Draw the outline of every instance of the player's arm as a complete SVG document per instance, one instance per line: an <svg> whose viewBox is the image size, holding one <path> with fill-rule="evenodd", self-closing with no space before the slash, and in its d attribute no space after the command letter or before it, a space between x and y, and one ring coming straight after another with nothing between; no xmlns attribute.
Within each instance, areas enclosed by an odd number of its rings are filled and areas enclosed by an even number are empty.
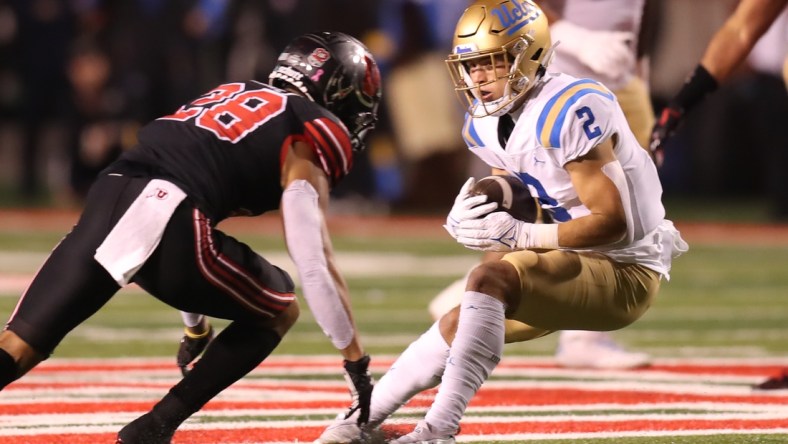
<svg viewBox="0 0 788 444"><path fill-rule="evenodd" d="M712 38L699 64L719 83L723 82L728 79L733 70L742 63L755 45L788 4L788 0L741 0L732 14Z"/></svg>
<svg viewBox="0 0 788 444"><path fill-rule="evenodd" d="M282 211L286 242L290 254L298 270L305 299L315 315L317 322L346 360L357 361L365 355L357 334L351 312L347 285L338 271L325 219L329 198L329 178L319 166L314 152L305 142L294 142L286 157L282 169L282 186L284 190L282 201Z"/></svg>
<svg viewBox="0 0 788 444"><path fill-rule="evenodd" d="M501 211L491 212L480 218L468 218L461 221L456 230L456 240L470 249L500 252L527 249L586 248L631 241L633 234L628 228L632 226L631 215L628 210L630 199L627 182L623 169L613 153L613 142L608 138L581 156L564 164L580 200L589 209L590 214L559 224L538 224L515 219L510 214Z"/></svg>
<svg viewBox="0 0 788 444"><path fill-rule="evenodd" d="M761 37L768 29L788 4L788 0L741 0L733 13L711 39L699 63L679 91L662 111L658 120L652 131L649 147L658 166L662 165L664 158L664 145L676 132L688 112L696 106L709 94L716 90L720 84L728 79L735 68L741 64Z"/></svg>
<svg viewBox="0 0 788 444"><path fill-rule="evenodd" d="M628 213L629 193L623 170L613 152L612 140L608 139L589 151L586 155L567 163L564 167L568 172L579 199L590 211L589 215L573 219L558 225L558 243L560 247L577 248L585 248L616 243L628 237Z"/></svg>
<svg viewBox="0 0 788 444"><path fill-rule="evenodd" d="M328 176L319 165L315 152L304 142L296 141L288 151L281 171L281 184L284 190L281 205L287 248L299 273L303 295L320 327L343 356L344 376L349 388L352 402L346 418L358 411L357 423L362 424L368 421L373 382L369 370L370 358L363 350L351 312L348 288L337 267L330 238L325 220L325 216L328 206L330 185Z"/></svg>
<svg viewBox="0 0 788 444"><path fill-rule="evenodd" d="M325 217L328 206L330 184L328 176L319 165L317 156L310 146L297 140L289 149L282 167L282 215L288 252L298 270L304 297L318 324L334 345L342 354L345 380L350 390L351 405L346 418L358 411L357 423L362 424L369 420L369 406L372 395L372 377L369 372L370 359L362 347L351 311L347 285L337 267Z"/></svg>

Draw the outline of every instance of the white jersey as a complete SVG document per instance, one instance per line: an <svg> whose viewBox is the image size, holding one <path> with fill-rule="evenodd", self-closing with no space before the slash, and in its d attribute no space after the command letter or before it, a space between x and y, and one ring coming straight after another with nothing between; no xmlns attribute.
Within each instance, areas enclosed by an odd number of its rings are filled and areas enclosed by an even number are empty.
<svg viewBox="0 0 788 444"><path fill-rule="evenodd" d="M629 46L634 60L637 50L637 40L640 30L645 0L543 0L538 3L543 4L561 16L563 20L593 31L613 31L632 32L635 36ZM604 73L597 73L578 60L577 56L567 51L559 43L555 48L555 56L547 70L560 72L583 78L587 77L597 79L611 89L616 90L627 84L636 73L636 65L632 66L629 72L624 77L615 78Z"/></svg>
<svg viewBox="0 0 788 444"><path fill-rule="evenodd" d="M583 156L603 141L613 138L614 152L624 171L629 187L633 226L627 228L635 235L631 244L593 248L620 262L639 263L668 277L672 257L686 250L686 246L671 222L664 219L665 211L661 201L662 189L655 166L646 151L641 148L631 131L614 95L600 83L589 79L580 79L564 74L548 74L540 84L536 86L525 103L514 115L516 123L504 149L498 141L498 117L467 118L462 133L471 151L493 168L501 169L520 178L545 207L553 210L555 221L562 222L588 215L590 211L580 201L564 165Z"/></svg>

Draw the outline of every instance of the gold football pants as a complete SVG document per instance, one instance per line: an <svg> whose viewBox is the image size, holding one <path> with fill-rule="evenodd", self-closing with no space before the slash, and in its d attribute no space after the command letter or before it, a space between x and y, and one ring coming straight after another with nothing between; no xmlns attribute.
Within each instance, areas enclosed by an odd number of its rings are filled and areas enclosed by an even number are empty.
<svg viewBox="0 0 788 444"><path fill-rule="evenodd" d="M647 85L640 77L633 77L631 81L623 87L614 91L631 130L634 134L641 147L648 148L649 140L655 121L655 117Z"/></svg>
<svg viewBox="0 0 788 444"><path fill-rule="evenodd" d="M521 292L519 304L512 313L507 313L506 330L506 343L519 342L537 338L558 330L581 330L608 331L623 328L638 319L650 306L660 287L660 274L641 265L617 262L600 253L553 250L542 252L525 250L507 254L501 259L512 264L516 269L520 278Z"/></svg>

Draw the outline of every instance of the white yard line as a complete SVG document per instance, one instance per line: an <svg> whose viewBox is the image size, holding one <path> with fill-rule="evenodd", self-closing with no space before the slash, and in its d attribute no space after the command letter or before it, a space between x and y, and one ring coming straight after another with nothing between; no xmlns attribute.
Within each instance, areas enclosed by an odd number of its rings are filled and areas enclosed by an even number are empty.
<svg viewBox="0 0 788 444"><path fill-rule="evenodd" d="M429 256L400 253L350 253L336 252L338 266L345 276L350 278L394 276L460 277L479 261L478 255L472 254L437 256ZM0 251L0 293L13 293L22 291L27 287L35 272L48 256L44 253L16 252ZM258 252L272 263L287 271L297 281L297 272L286 252Z"/></svg>
<svg viewBox="0 0 788 444"><path fill-rule="evenodd" d="M604 438L757 434L788 434L787 428L747 429L748 422L756 427L788 417L788 391L757 392L758 398L742 381L750 378L745 376L702 374L705 365L711 373L721 367L769 366L787 364L782 359L671 359L670 364L676 369L642 370L632 372L567 370L551 366L552 360L544 357L512 357L500 368L507 377L516 375L517 379L488 381L482 390L507 390L520 405L471 406L462 422L475 428L492 423L523 429L523 423L531 424L539 433L460 434L457 442L597 439ZM12 411L37 404L49 404L65 413L0 415L0 436L23 443L25 436L53 436L67 434L115 433L120 427L141 414L146 405L155 401L178 377L169 358L127 359L55 359L48 361L25 378L25 388L9 387L0 399L0 405ZM226 430L281 429L282 436L304 427L321 428L329 424L339 409L323 407L272 408L268 409L232 408L232 402L265 401L285 402L292 401L345 405L347 395L344 381L307 379L312 375L324 373L323 365L334 373L337 359L334 355L306 356L282 355L268 359L269 368L262 367L255 371L254 377L245 379L220 394L215 401L225 403L226 410L202 410L183 424L182 430ZM601 394L613 391L629 392L628 397L647 392L699 396L702 401L620 403L616 402L528 405L528 391L537 390L581 390L600 393L598 399L607 399ZM425 411L425 407L405 407L390 419L389 424L413 425ZM120 412L96 411L87 413L66 413L96 403L131 403ZM653 424L654 431L609 431L627 424ZM719 428L704 424L700 430L678 430L696 421L713 421ZM393 356L381 356L376 363L381 370L390 364ZM562 432L562 430L606 429L600 432ZM54 383L77 385L57 388ZM554 433L540 433L547 428L556 429ZM738 423L740 428L730 428L732 423Z"/></svg>
<svg viewBox="0 0 788 444"><path fill-rule="evenodd" d="M502 441L509 441L519 443L526 441L559 440L627 438L677 436L733 435L788 434L788 428L784 429L718 429L675 431L671 430L661 431L640 431L630 432L626 431L579 433L549 433L515 434L467 435L459 435L455 438L457 442ZM267 443L271 444L285 444L283 443Z"/></svg>

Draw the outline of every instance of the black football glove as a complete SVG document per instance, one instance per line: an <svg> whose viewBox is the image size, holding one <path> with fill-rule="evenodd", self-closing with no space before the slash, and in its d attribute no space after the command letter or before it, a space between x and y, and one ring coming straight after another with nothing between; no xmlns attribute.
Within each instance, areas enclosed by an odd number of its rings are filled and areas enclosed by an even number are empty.
<svg viewBox="0 0 788 444"><path fill-rule="evenodd" d="M657 167L661 167L664 162L664 148L666 143L675 133L681 124L686 114L695 107L709 94L716 90L719 85L716 79L702 64L698 64L686 80L684 84L674 98L670 100L668 106L663 109L651 135L648 147Z"/></svg>
<svg viewBox="0 0 788 444"><path fill-rule="evenodd" d="M663 109L657 122L653 128L649 143L649 149L653 159L658 168L662 167L664 160L664 147L666 143L675 133L683 118L685 113L680 107L673 105L669 105Z"/></svg>
<svg viewBox="0 0 788 444"><path fill-rule="evenodd" d="M369 355L365 355L357 361L352 361L344 360L343 364L344 368L344 377L348 384L352 400L350 408L346 414L345 419L350 418L358 409L359 415L357 422L360 426L368 422L370 413L370 404L373 387L373 381L368 369L370 361Z"/></svg>
<svg viewBox="0 0 788 444"><path fill-rule="evenodd" d="M195 338L185 334L181 339L176 359L177 364L180 369L183 376L185 377L190 371L188 365L198 357L202 353L214 336L214 331L213 326L210 326L208 332L202 336Z"/></svg>

